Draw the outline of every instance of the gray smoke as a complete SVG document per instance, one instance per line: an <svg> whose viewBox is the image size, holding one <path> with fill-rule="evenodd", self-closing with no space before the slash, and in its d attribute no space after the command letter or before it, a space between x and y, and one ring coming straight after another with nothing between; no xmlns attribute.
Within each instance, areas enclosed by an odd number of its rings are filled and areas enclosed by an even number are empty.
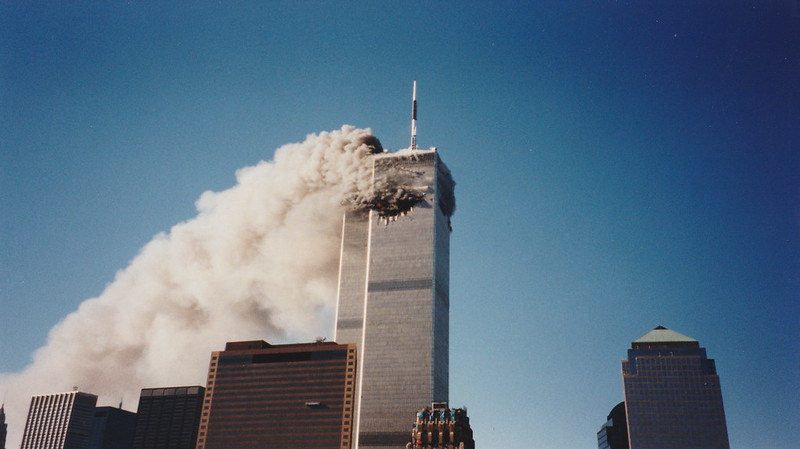
<svg viewBox="0 0 800 449"><path fill-rule="evenodd" d="M341 216L348 209L375 207L376 201L384 201L383 214L399 214L413 206L424 192L402 185L403 176L382 180L373 188L371 154L384 151L369 130L345 126L340 130L308 136L304 142L286 145L275 151L274 160L238 170L236 186L221 192L205 192L197 199L198 216L154 237L96 298L88 299L50 331L46 345L35 352L33 362L21 372L0 374L0 391L6 392L6 407L9 426L9 448L19 444L31 395L69 391L74 386L100 396L100 403L117 403L122 396L128 409L135 408L141 387L204 384L210 353L232 340L263 339L274 342L305 341L331 333L336 287Z"/></svg>

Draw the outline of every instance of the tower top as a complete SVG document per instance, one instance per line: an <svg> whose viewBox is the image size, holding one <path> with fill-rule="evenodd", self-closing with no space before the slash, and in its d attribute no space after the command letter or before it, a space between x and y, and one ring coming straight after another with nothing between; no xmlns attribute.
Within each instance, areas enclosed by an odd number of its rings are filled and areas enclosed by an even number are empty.
<svg viewBox="0 0 800 449"><path fill-rule="evenodd" d="M412 101L412 111L411 134L411 149L413 150L417 149L416 140L416 136L417 132L416 130L417 110L416 87L416 81L415 78L413 82Z"/></svg>
<svg viewBox="0 0 800 449"><path fill-rule="evenodd" d="M658 326L635 341L636 343L671 342L695 342L696 340L664 327L665 326Z"/></svg>

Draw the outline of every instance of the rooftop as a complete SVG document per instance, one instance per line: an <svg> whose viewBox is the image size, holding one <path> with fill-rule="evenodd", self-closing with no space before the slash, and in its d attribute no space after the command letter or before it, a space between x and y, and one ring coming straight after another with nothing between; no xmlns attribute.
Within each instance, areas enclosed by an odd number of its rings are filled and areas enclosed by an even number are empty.
<svg viewBox="0 0 800 449"><path fill-rule="evenodd" d="M655 344L674 343L678 343L682 346L688 344L692 345L699 344L697 340L661 326L658 326L633 342L633 346L639 346Z"/></svg>

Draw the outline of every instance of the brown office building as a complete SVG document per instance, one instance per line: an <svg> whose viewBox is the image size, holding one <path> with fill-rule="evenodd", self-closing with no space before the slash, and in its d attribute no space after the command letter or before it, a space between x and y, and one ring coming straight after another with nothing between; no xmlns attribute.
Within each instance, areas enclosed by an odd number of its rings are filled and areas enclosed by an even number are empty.
<svg viewBox="0 0 800 449"><path fill-rule="evenodd" d="M196 449L283 448L333 448L338 449L350 447L352 437L354 384L356 365L356 349L354 344L342 345L331 342L273 345L263 341L227 342L225 350L212 353Z"/></svg>

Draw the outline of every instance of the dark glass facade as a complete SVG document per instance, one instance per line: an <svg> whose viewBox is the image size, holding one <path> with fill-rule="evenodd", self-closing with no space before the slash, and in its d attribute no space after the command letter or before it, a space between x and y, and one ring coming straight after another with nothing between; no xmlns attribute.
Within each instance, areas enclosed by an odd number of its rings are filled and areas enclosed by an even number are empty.
<svg viewBox="0 0 800 449"><path fill-rule="evenodd" d="M4 406L0 404L0 449L5 449L5 443L7 435L7 424L5 420L5 415Z"/></svg>
<svg viewBox="0 0 800 449"><path fill-rule="evenodd" d="M141 389L132 449L194 449L196 442L201 410L205 391L204 387L198 386L185 386L181 387L153 388Z"/></svg>
<svg viewBox="0 0 800 449"><path fill-rule="evenodd" d="M136 420L136 414L119 408L109 407L97 407L95 410L95 416L93 429L87 447L89 449L130 449L132 444Z"/></svg>
<svg viewBox="0 0 800 449"><path fill-rule="evenodd" d="M632 344L632 348L628 352L628 359L622 362L623 379L630 445L630 449L728 449L729 445L719 377L716 372L714 360L707 358L705 349L700 347L698 342L662 327L658 327Z"/></svg>
<svg viewBox="0 0 800 449"><path fill-rule="evenodd" d="M620 401L612 410L607 417L607 421L597 433L598 445L598 449L629 449L628 440L625 403Z"/></svg>
<svg viewBox="0 0 800 449"><path fill-rule="evenodd" d="M280 345L271 345L262 341L227 343L225 351L212 352L207 387L197 445L198 449L270 448L274 447L303 449L312 448L349 448L352 436L353 406L356 359L355 345L340 345L332 342Z"/></svg>

